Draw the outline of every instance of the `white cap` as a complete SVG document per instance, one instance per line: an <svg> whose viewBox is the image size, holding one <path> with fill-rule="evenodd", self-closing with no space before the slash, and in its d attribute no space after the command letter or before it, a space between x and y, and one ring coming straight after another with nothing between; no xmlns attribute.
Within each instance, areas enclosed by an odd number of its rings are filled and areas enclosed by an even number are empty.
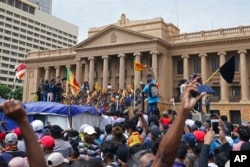
<svg viewBox="0 0 250 167"><path fill-rule="evenodd" d="M25 158L21 157L16 157L14 158L13 158L9 161L8 166L9 167L28 167L28 165L29 167L28 162Z"/></svg>
<svg viewBox="0 0 250 167"><path fill-rule="evenodd" d="M91 126L87 124L84 124L80 126L79 131L80 132L82 132L83 133L85 128L88 126Z"/></svg>
<svg viewBox="0 0 250 167"><path fill-rule="evenodd" d="M64 158L62 154L58 152L54 152L50 154L47 159L47 164L49 167L53 167L58 166L64 163L69 163L69 162L68 160Z"/></svg>
<svg viewBox="0 0 250 167"><path fill-rule="evenodd" d="M84 133L87 133L89 135L96 134L96 132L94 128L95 127L89 126L88 126L84 128Z"/></svg>
<svg viewBox="0 0 250 167"><path fill-rule="evenodd" d="M8 133L5 137L5 143L8 144L15 144L18 140L18 138L16 134L14 133Z"/></svg>
<svg viewBox="0 0 250 167"><path fill-rule="evenodd" d="M34 132L39 131L44 129L44 123L40 120L35 120L31 122L31 124L33 128L33 130Z"/></svg>

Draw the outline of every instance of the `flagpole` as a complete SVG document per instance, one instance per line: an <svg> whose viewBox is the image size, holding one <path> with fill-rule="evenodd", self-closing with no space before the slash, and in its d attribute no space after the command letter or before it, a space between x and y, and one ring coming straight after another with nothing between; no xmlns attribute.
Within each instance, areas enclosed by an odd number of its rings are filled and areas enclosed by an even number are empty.
<svg viewBox="0 0 250 167"><path fill-rule="evenodd" d="M10 91L8 95L8 99L11 99L12 94L15 84L18 80L16 76L15 77L15 78Z"/></svg>
<svg viewBox="0 0 250 167"><path fill-rule="evenodd" d="M215 75L217 73L220 71L220 68L218 68L205 82L204 84L208 83Z"/></svg>

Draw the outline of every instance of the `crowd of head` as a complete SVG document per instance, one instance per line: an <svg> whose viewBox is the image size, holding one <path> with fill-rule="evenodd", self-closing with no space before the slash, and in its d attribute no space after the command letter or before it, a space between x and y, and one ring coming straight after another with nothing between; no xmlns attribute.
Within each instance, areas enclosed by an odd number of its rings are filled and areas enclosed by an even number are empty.
<svg viewBox="0 0 250 167"><path fill-rule="evenodd" d="M187 85L183 93L180 110L173 114L166 111L161 111L157 108L148 115L139 109L133 109L134 116L128 117L128 111L124 112L123 116L119 115L111 115L104 113L100 114L103 123L101 127L95 127L89 124L82 122L81 126L75 129L64 129L58 125L49 125L45 127L42 121L36 120L29 122L21 103L10 100L3 103L0 106L4 113L15 120L19 126L11 131L1 134L2 153L0 155L0 160L1 166L6 166L13 167L18 165L23 167L30 166L38 167L42 166L61 167L126 167L156 167L160 166L187 167L202 167L206 166L217 167L223 167L229 163L230 155L230 151L250 150L250 132L248 122L238 126L233 126L224 115L221 116L212 114L210 119L203 122L199 120L194 121L192 117L192 109L195 105L205 94L205 92L193 98L192 92L196 90L196 82L195 80ZM215 119L219 121L217 126L219 130L216 132L212 124Z"/></svg>

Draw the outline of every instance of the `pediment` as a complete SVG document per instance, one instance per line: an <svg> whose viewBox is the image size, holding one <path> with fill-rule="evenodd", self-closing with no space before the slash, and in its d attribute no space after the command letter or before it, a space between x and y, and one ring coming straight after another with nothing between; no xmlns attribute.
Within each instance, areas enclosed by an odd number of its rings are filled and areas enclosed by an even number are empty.
<svg viewBox="0 0 250 167"><path fill-rule="evenodd" d="M77 45L76 46L75 48L78 49L91 48L102 47L118 45L124 44L123 45L134 43L151 41L157 38L146 34L145 34L130 30L120 27L113 25L107 27L101 31L85 40Z"/></svg>

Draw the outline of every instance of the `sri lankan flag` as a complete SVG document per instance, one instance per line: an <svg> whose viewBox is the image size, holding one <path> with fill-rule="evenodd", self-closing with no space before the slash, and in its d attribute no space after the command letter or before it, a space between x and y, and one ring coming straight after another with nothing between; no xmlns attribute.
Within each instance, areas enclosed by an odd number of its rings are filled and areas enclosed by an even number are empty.
<svg viewBox="0 0 250 167"><path fill-rule="evenodd" d="M80 87L77 81L76 80L75 76L74 75L68 66L67 71L67 73L66 80L70 87L71 91L74 96L77 96L78 92L79 94L80 88Z"/></svg>
<svg viewBox="0 0 250 167"><path fill-rule="evenodd" d="M144 70L147 66L148 65L143 65L136 61L134 61L134 71L140 71Z"/></svg>

